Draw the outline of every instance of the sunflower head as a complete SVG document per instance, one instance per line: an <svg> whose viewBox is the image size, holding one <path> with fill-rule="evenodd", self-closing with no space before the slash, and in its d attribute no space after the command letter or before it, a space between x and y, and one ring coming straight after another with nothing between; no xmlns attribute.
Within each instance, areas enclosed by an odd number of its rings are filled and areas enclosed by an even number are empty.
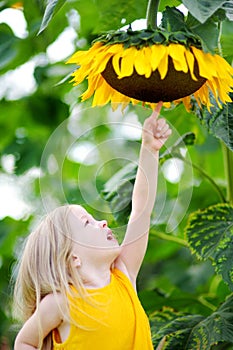
<svg viewBox="0 0 233 350"><path fill-rule="evenodd" d="M102 105L111 101L114 106L120 104L126 106L129 102L136 103L140 101L153 105L159 101L178 103L182 101L188 110L190 109L190 98L193 93L199 105L203 104L210 108L211 104L209 96L211 90L219 106L223 103L231 101L228 93L233 85L233 69L223 58L218 55L203 51L201 39L189 30L186 25L180 25L171 31L166 28L170 26L168 14L162 22L163 28L150 28L134 31L130 27L126 30L111 31L98 37L88 51L80 51L74 54L68 62L80 65L79 69L73 73L73 81L76 86L87 77L88 81L88 89L82 96L83 101L94 94L93 105Z"/></svg>
<svg viewBox="0 0 233 350"><path fill-rule="evenodd" d="M132 31L130 27L127 31L120 31L108 33L97 39L97 42L102 42L105 46L120 44L124 46L124 52L118 63L118 68L113 60L113 57L110 58L103 72L101 73L106 82L113 88L125 95L137 100L153 103L161 101L168 102L173 101L191 94L197 90L205 83L206 79L200 76L196 59L194 59L191 75L184 57L182 62L182 57L185 49L190 50L191 45L201 48L201 42L196 36L190 33L180 31L171 33L163 29L148 29L137 31ZM156 59L158 64L159 57L163 67L156 65ZM180 61L179 67L173 60Z"/></svg>

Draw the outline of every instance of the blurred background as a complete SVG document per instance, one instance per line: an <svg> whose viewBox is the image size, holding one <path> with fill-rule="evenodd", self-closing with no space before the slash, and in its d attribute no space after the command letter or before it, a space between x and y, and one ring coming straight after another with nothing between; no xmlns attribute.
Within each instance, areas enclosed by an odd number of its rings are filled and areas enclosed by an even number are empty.
<svg viewBox="0 0 233 350"><path fill-rule="evenodd" d="M129 106L123 111L119 107L114 113L110 106L91 108L91 101L80 103L80 95L86 88L86 82L74 88L70 82L70 75L75 68L64 63L76 49L88 49L92 41L102 31L119 28L132 22L138 28L145 25L146 1L119 1L79 0L56 2L63 5L51 20L47 28L38 35L46 5L46 1L26 0L21 2L0 1L0 206L0 350L12 349L17 326L11 315L11 295L14 278L13 271L15 262L20 252L21 243L43 215L58 205L76 203L84 205L96 218L107 219L121 239L125 227L125 223L130 207L130 199L140 143L142 122L151 113L150 109L140 106ZM168 109L163 108L162 114L170 124L174 133L162 153L157 201L152 219L151 236L147 253L138 281L139 296L148 314L161 309L165 305L179 311L207 316L221 303L230 292L229 288L215 272L210 260L200 261L190 251L184 231L190 213L227 201L228 181L224 165L223 143L230 149L233 145L232 130L233 113L228 115L228 124L219 131L219 124L213 128L207 117L187 112L182 104ZM232 60L233 28L229 18L225 18L221 33L223 51L228 61ZM186 15L188 11L179 1L161 1L161 11L167 5L179 7ZM219 35L218 27L214 31Z"/></svg>

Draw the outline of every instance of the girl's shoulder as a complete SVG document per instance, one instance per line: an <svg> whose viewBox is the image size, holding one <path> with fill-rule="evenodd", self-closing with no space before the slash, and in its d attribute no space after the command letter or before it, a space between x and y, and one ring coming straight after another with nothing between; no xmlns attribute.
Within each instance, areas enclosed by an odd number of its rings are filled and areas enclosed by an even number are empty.
<svg viewBox="0 0 233 350"><path fill-rule="evenodd" d="M120 257L115 260L113 268L116 270L120 271L123 275L127 277L127 278L131 283L133 287L135 290L136 292L136 279L131 276L130 275L126 267L126 266L121 258Z"/></svg>
<svg viewBox="0 0 233 350"><path fill-rule="evenodd" d="M65 307L65 302L64 297L61 293L57 292L58 293L52 293L48 294L44 297L43 298L40 303L40 308L41 308L48 311L48 312L53 314L56 315L61 318L64 313Z"/></svg>

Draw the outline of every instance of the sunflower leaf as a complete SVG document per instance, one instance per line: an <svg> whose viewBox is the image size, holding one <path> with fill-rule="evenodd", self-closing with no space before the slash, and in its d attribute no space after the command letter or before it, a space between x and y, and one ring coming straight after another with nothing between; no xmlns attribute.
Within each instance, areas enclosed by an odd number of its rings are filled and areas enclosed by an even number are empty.
<svg viewBox="0 0 233 350"><path fill-rule="evenodd" d="M174 7L171 7L167 6L163 13L161 24L162 28L163 28L170 32L174 32L184 30L186 27L184 15L183 13Z"/></svg>
<svg viewBox="0 0 233 350"><path fill-rule="evenodd" d="M194 110L197 116L201 121L203 125L207 128L209 132L219 139L224 142L227 147L233 152L233 103L228 103L224 105L221 110L217 105L215 99L211 99L213 106L211 109L211 114L205 106L201 110L195 103ZM233 98L233 94L230 94L231 98Z"/></svg>
<svg viewBox="0 0 233 350"><path fill-rule="evenodd" d="M64 4L67 0L48 0L47 3L42 21L38 34L38 35L46 28L53 17Z"/></svg>
<svg viewBox="0 0 233 350"><path fill-rule="evenodd" d="M209 52L215 53L216 49L218 46L218 34L217 25L212 19L212 18L208 19L204 24L200 22L189 13L187 18L187 22L186 22L193 34L194 33L195 34L201 39L202 45L203 50Z"/></svg>
<svg viewBox="0 0 233 350"><path fill-rule="evenodd" d="M189 11L199 22L203 23L215 13L218 9L222 7L226 0L182 0L183 3Z"/></svg>
<svg viewBox="0 0 233 350"><path fill-rule="evenodd" d="M231 290L233 290L233 283L232 279L233 271L233 262L232 258L233 250L233 206L225 203L221 203L196 212L190 215L189 221L185 231L186 236L192 250L200 259L206 260L207 258L211 258L217 272L221 274L225 282L227 283Z"/></svg>
<svg viewBox="0 0 233 350"><path fill-rule="evenodd" d="M225 10L227 18L231 21L233 21L233 2L232 0L228 0L223 4L222 8Z"/></svg>
<svg viewBox="0 0 233 350"><path fill-rule="evenodd" d="M170 309L163 309L162 311L156 312L150 318L151 323L153 346L165 350L183 349L190 350L211 350L212 345L225 342L229 345L233 343L233 297L232 295L225 300L225 301L217 310L207 317L200 315L191 315L176 313Z"/></svg>

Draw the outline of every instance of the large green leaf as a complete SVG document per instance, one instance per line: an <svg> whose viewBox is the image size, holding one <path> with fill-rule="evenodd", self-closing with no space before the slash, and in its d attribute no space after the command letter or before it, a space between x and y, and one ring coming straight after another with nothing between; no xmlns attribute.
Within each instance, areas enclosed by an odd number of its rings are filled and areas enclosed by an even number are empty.
<svg viewBox="0 0 233 350"><path fill-rule="evenodd" d="M233 1L231 0L227 0L223 5L222 9L223 8L226 12L226 15L230 21L233 21Z"/></svg>
<svg viewBox="0 0 233 350"><path fill-rule="evenodd" d="M186 6L189 11L196 19L202 23L203 23L210 17L220 8L221 8L226 1L227 0L182 0L183 4Z"/></svg>
<svg viewBox="0 0 233 350"><path fill-rule="evenodd" d="M204 106L203 109L198 108L196 104L195 111L197 116L208 130L212 134L217 138L224 142L229 149L233 151L233 103L228 103L223 105L222 109L219 108L214 100L212 100L213 107L211 109L211 114ZM233 93L229 95L233 98Z"/></svg>
<svg viewBox="0 0 233 350"><path fill-rule="evenodd" d="M204 24L199 21L189 13L188 14L188 15L186 23L187 25L192 31L194 33L200 37L202 43L202 47L204 51L215 53L218 46L218 39L219 34L218 32L217 23L214 22L212 18L207 19Z"/></svg>
<svg viewBox="0 0 233 350"><path fill-rule="evenodd" d="M229 286L232 291L233 289L233 283L232 279L233 271L233 262L232 258L233 252L233 206L226 204L217 204L191 214L189 220L185 233L191 249L199 258L204 259L211 258L217 272L221 274L224 280Z"/></svg>
<svg viewBox="0 0 233 350"><path fill-rule="evenodd" d="M159 350L166 350L182 349L191 350L207 350L211 349L211 346L220 342L226 342L228 345L233 344L233 296L230 296L216 311L206 318L201 315L190 315L178 313L176 314L173 310L164 308L166 309L154 313L151 317L152 338L155 347L160 345Z"/></svg>
<svg viewBox="0 0 233 350"><path fill-rule="evenodd" d="M47 27L52 18L64 4L67 0L47 0L46 2L46 6L42 21L39 32L37 33L39 34Z"/></svg>

